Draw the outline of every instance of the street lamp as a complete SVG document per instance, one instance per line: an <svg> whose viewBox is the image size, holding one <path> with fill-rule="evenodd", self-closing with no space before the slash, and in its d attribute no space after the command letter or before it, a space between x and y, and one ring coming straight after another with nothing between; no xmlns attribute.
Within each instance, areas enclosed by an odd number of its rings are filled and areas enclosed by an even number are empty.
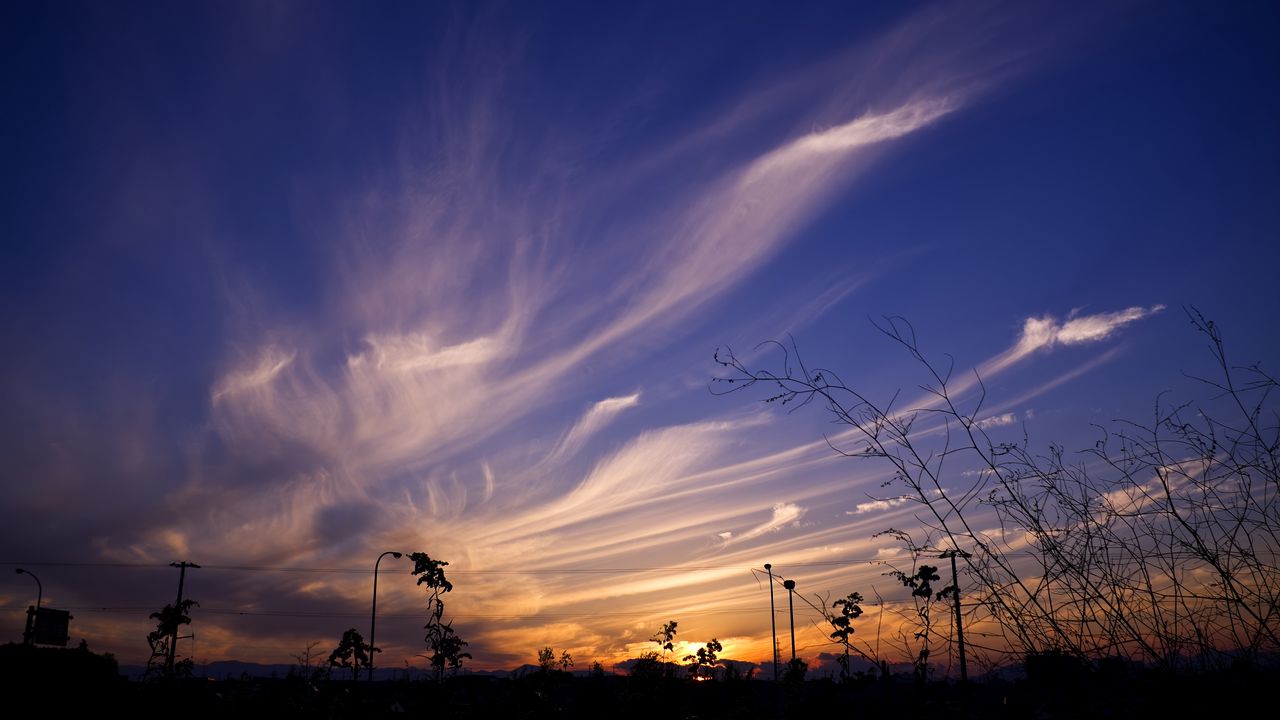
<svg viewBox="0 0 1280 720"><path fill-rule="evenodd" d="M368 680L372 681L373 677L373 673L375 646L377 586L378 567L380 562L385 556L390 555L397 559L402 558L402 553L393 551L387 551L379 555L375 563L373 586L373 596L369 645Z"/></svg>
<svg viewBox="0 0 1280 720"><path fill-rule="evenodd" d="M943 559L950 558L953 578L952 589L953 589L956 635L959 653L959 659L960 681L963 683L967 682L967 669L961 609L960 592L957 576L957 556L966 559L972 557L969 553L953 548L942 553L938 558Z"/></svg>
<svg viewBox="0 0 1280 720"><path fill-rule="evenodd" d="M795 644L794 621L794 610L793 601L794 591L796 584L794 580L789 579L784 581L784 588L788 590L789 594L790 634L791 632L791 660L793 666L795 659Z"/></svg>
<svg viewBox="0 0 1280 720"><path fill-rule="evenodd" d="M778 679L778 647L776 635L776 614L774 596L773 576L770 563L766 563L764 566L769 575L769 580L771 607L771 631L773 676L775 683Z"/></svg>
<svg viewBox="0 0 1280 720"><path fill-rule="evenodd" d="M16 573L20 575L25 574L33 578L37 584L38 590L37 601L35 605L35 611L28 614L27 630L24 634L24 640L25 644L29 645L33 644L32 630L32 621L39 610L42 600L42 584L36 575L22 568L17 568Z"/></svg>

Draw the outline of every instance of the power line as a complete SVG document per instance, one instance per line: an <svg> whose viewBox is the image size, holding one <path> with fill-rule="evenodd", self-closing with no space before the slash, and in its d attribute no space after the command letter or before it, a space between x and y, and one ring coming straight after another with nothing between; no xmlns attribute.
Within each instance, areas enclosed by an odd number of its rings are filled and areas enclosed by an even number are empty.
<svg viewBox="0 0 1280 720"><path fill-rule="evenodd" d="M729 569L751 571L754 567L734 564L654 566L622 567L538 569L534 570L494 569L477 570L457 569L449 570L448 575L551 575L574 574L623 574L657 572L675 572L705 570L725 570ZM226 565L201 565L203 570L254 572L273 572L371 575L372 571L365 568L338 568L286 566ZM70 562L60 561L38 562L0 561L1 566L25 566L136 569L158 569L170 567L164 563L84 562ZM785 568L842 566L877 563L887 559L909 559L902 558L848 559L844 560L799 562L778 565Z"/></svg>
<svg viewBox="0 0 1280 720"><path fill-rule="evenodd" d="M470 613L450 614L454 618L490 618L505 619L597 617L642 617L668 614L668 610L646 610L626 612L539 612L522 615L507 613ZM198 612L205 614L240 616L316 618L364 618L364 612L326 612L276 609L254 610L231 608L202 608ZM95 612L122 613L145 612L153 608L140 606L72 606L64 609L77 612ZM767 614L766 609L709 609L683 612L681 616L694 615L740 614L744 615ZM380 618L421 620L430 617L430 612L416 613L386 613ZM0 611L23 611L25 607L5 606Z"/></svg>
<svg viewBox="0 0 1280 720"><path fill-rule="evenodd" d="M693 565L614 567L588 568L514 569L449 569L448 575L558 575L581 574L619 574L708 570L756 570L755 566L735 564L702 564ZM372 569L363 568L251 565L226 565L204 564L201 569L218 571L303 573L371 575ZM44 567L136 569L162 569L170 566L166 563L79 561L0 561L0 566L21 566ZM833 567L857 565L875 565L912 559L910 555L901 555L821 561L809 561L773 564L777 568ZM1042 553L1024 550L1002 553L1006 555L1021 555L1040 558Z"/></svg>
<svg viewBox="0 0 1280 720"><path fill-rule="evenodd" d="M199 614L275 617L324 618L357 618L366 616L363 611L319 611L284 609L264 609L200 607ZM502 613L464 613L451 616L459 618L503 618L518 619L537 618L612 617L641 617L667 615L671 613L670 608L631 611L599 612L537 612L526 614ZM64 607L67 611L116 613L151 612L155 610L154 606L134 605L118 606L83 605ZM762 606L758 608L715 609L680 611L681 616L715 615L719 614L768 615L770 610ZM392 619L422 619L428 617L429 612L417 613L386 613L379 616ZM910 600L888 600L863 604L872 607L909 606L915 604ZM823 610L802 594L798 593L801 598L819 617L824 618ZM26 606L0 606L0 612L18 612L26 610ZM774 616L785 616L786 610L776 609Z"/></svg>
<svg viewBox="0 0 1280 720"><path fill-rule="evenodd" d="M655 572L675 572L709 570L756 570L754 566L735 564L703 564L693 565L580 568L522 569L450 569L448 575L562 575L585 574L635 574ZM201 569L218 571L372 575L372 569L362 568L287 566L230 564L225 565L205 564ZM79 561L0 561L0 566L17 566L83 568L149 569L162 569L170 566L166 563ZM912 559L910 555L901 555L821 561L810 561L773 564L777 568L835 567L857 565L875 565ZM1003 555L1020 555L1041 558L1043 554L1028 550L1005 552Z"/></svg>

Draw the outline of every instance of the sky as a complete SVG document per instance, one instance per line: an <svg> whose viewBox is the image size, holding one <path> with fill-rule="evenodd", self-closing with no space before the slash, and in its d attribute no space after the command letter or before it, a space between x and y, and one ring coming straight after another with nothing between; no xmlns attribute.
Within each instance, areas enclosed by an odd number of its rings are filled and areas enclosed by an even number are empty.
<svg viewBox="0 0 1280 720"><path fill-rule="evenodd" d="M478 668L515 668L547 646L611 666L656 647L648 639L667 619L679 621L679 653L718 637L727 657L761 662L770 656L769 584L762 565L797 582L797 653L816 662L833 647L808 601L874 589L889 607L904 595L880 563L900 550L878 530L912 527L914 508L884 500L888 466L835 454L824 439L842 431L820 407L778 408L764 392L714 393L715 350L726 346L754 364L777 361L759 342L792 338L804 357L878 398L917 398L922 370L874 327L887 316L908 320L928 357L981 374L987 393L982 419L994 439L1089 448L1106 422L1149 417L1159 392L1186 393L1212 360L1183 308L1196 307L1222 327L1233 360L1276 366L1280 241L1280 14L1272 3L965 3L665 2L647 3L9 2L0 10L3 153L0 394L0 640L18 640L35 584L9 566L36 573L46 605L72 610L71 636L131 664L146 661L147 614L174 600L177 561L193 561L185 592L195 600L193 659L288 663L311 642L328 651L347 628L368 629L374 560L384 551L423 552L450 562L447 610ZM377 637L380 667L423 666L425 598L402 558L380 563Z"/></svg>

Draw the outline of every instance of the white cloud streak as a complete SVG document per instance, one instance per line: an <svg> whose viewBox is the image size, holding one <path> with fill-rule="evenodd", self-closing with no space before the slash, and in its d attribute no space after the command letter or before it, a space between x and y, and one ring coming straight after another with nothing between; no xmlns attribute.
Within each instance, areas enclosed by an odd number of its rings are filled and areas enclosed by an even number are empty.
<svg viewBox="0 0 1280 720"><path fill-rule="evenodd" d="M640 392L626 396L614 397L599 401L592 405L566 434L548 459L554 460L566 456L572 456L592 437L611 422L615 417L625 410L636 406L640 399Z"/></svg>
<svg viewBox="0 0 1280 720"><path fill-rule="evenodd" d="M1165 309L1165 305L1157 304L1148 308L1137 306L1118 311L1078 317L1074 312L1061 322L1050 315L1025 318L1019 337L1012 346L980 363L976 369L976 375L966 374L953 378L947 387L948 395L957 399L977 387L979 377L986 381L1024 362L1038 353L1049 352L1059 346L1091 345L1102 342L1115 336L1126 326L1159 313ZM1108 351L1054 381L1019 397L1006 405L1016 405L1027 401L1057 384L1073 378L1111 357L1112 353ZM910 408L929 408L938 406L942 401L933 393L923 393L903 405ZM1006 424L1002 416L981 421L988 423L985 428Z"/></svg>
<svg viewBox="0 0 1280 720"><path fill-rule="evenodd" d="M987 429L1005 426L1013 424L1018 420L1014 413L1009 412L982 419L975 424L982 429Z"/></svg>
<svg viewBox="0 0 1280 720"><path fill-rule="evenodd" d="M847 515L859 515L871 512L875 512L888 510L899 507L907 503L909 499L905 497L894 497L896 498L879 499L857 504L855 510L846 512Z"/></svg>
<svg viewBox="0 0 1280 720"><path fill-rule="evenodd" d="M721 533L720 537L724 538L726 545L746 542L760 537L769 533L774 533L785 527L797 524L806 512L806 508L793 503L778 503L773 505L771 517L766 521L738 534L726 533Z"/></svg>
<svg viewBox="0 0 1280 720"><path fill-rule="evenodd" d="M995 374L1023 360L1037 352L1051 350L1059 346L1070 346L1097 343L1112 337L1129 324L1156 314L1164 310L1165 306L1157 304L1150 307L1134 306L1118 311L1081 316L1072 313L1064 320L1059 320L1049 315L1028 318L1024 321L1019 339L1014 346L980 366L979 372L984 376Z"/></svg>

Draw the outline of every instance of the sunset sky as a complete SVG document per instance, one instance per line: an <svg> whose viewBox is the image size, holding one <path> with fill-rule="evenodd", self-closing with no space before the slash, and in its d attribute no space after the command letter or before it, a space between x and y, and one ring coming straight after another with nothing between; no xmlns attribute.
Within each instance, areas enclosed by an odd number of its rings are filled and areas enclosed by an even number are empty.
<svg viewBox="0 0 1280 720"><path fill-rule="evenodd" d="M671 618L692 647L718 637L728 657L760 662L769 656L769 584L753 571L768 561L808 599L877 590L888 606L906 595L878 563L899 551L879 530L913 527L913 506L887 501L888 465L837 456L823 438L842 431L818 405L790 412L755 393L713 394L717 346L764 365L777 360L756 344L792 336L804 356L879 399L918 400L921 370L871 324L891 315L909 320L928 355L986 383L983 423L994 439L1090 448L1102 423L1149 417L1160 391L1190 397L1212 361L1182 308L1194 305L1221 325L1234 361L1278 366L1280 231L1280 7L1272 3L454 2L15 2L0 8L4 84L0 291L0 641L17 641L36 585L15 566L39 575L45 605L72 610L71 638L135 664L146 661L147 614L174 600L180 559L204 566L187 574L197 660L288 662L313 640L327 653L349 626L368 633L373 560L384 550L423 551L450 563L447 611L480 669L517 667L546 645L610 665L654 647L647 638ZM424 598L404 560L384 559L379 577L379 666L422 665ZM797 646L807 659L834 650L811 607L796 600Z"/></svg>

